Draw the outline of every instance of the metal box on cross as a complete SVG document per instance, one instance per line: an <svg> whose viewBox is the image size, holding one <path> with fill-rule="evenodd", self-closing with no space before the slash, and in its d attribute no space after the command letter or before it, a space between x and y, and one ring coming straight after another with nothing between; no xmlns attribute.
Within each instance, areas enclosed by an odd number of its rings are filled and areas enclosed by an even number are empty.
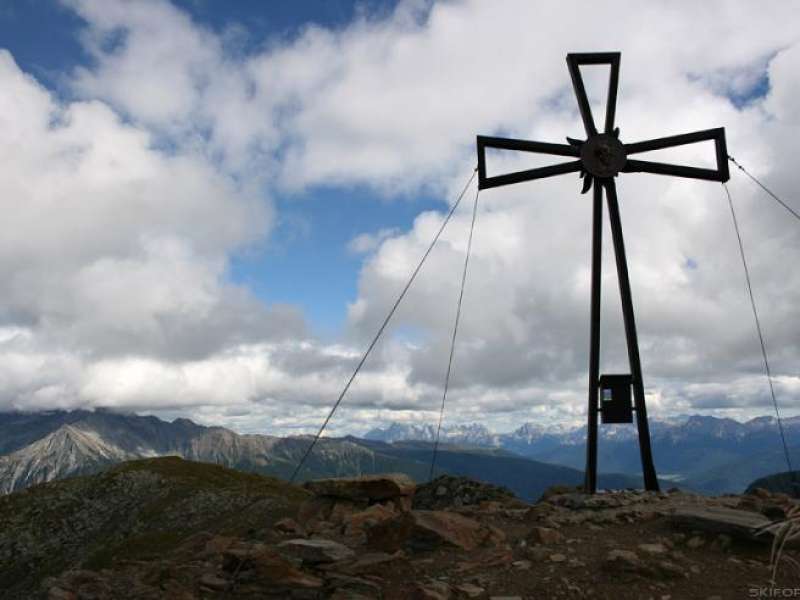
<svg viewBox="0 0 800 600"><path fill-rule="evenodd" d="M632 386L632 376L628 374L606 374L599 377L600 398L600 406L601 420L603 424L633 423Z"/></svg>

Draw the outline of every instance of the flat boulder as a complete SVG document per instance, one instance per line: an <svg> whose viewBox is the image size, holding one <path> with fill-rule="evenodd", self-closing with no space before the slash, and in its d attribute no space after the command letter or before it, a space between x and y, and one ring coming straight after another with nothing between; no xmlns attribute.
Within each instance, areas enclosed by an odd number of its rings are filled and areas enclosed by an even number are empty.
<svg viewBox="0 0 800 600"><path fill-rule="evenodd" d="M374 549L390 552L402 549L414 551L427 551L442 547L458 548L464 550L473 550L485 542L493 540L492 531L475 520L456 513L441 511L414 510L381 522L367 530L367 544Z"/></svg>
<svg viewBox="0 0 800 600"><path fill-rule="evenodd" d="M372 475L357 477L319 479L306 482L304 487L317 496L349 500L356 502L362 502L366 501L370 503L381 502L401 497L412 497L416 489L416 483L404 474L385 474L383 475Z"/></svg>
<svg viewBox="0 0 800 600"><path fill-rule="evenodd" d="M263 544L241 544L223 551L223 571L247 576L251 581L277 589L288 588L320 589L324 584L323 580L310 574L303 572L279 553Z"/></svg>
<svg viewBox="0 0 800 600"><path fill-rule="evenodd" d="M362 511L356 512L345 516L343 520L346 534L358 534L363 533L365 529L382 521L392 518L397 512L390 507L383 504L374 504Z"/></svg>
<svg viewBox="0 0 800 600"><path fill-rule="evenodd" d="M324 539L293 539L278 544L279 550L301 559L303 563L312 564L329 563L349 559L355 556L354 551L346 546L335 541Z"/></svg>
<svg viewBox="0 0 800 600"><path fill-rule="evenodd" d="M623 549L614 549L609 551L602 565L606 571L613 573L624 573L649 574L653 571L648 568L635 552Z"/></svg>
<svg viewBox="0 0 800 600"><path fill-rule="evenodd" d="M760 514L748 511L724 507L708 506L677 507L669 519L674 525L688 529L724 534L741 539L770 541L770 536L762 536L756 537L756 532L761 528L769 524L770 520Z"/></svg>
<svg viewBox="0 0 800 600"><path fill-rule="evenodd" d="M347 575L359 576L364 575L380 575L390 566L408 562L404 553L400 551L392 554L382 552L370 552L360 555L355 559L328 564L321 567L323 570L330 571Z"/></svg>

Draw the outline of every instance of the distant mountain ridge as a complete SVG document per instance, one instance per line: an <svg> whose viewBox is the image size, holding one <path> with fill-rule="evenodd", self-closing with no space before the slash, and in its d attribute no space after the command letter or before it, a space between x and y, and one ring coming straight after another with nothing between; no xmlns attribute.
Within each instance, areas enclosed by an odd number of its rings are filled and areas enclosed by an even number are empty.
<svg viewBox="0 0 800 600"><path fill-rule="evenodd" d="M386 429L374 428L365 434L364 439L391 443L399 441L417 441L434 442L436 435L436 427L429 424L418 425L414 424L404 424L393 422ZM499 436L490 432L484 425L475 423L473 424L443 427L440 433L440 441L448 443L483 446L500 446Z"/></svg>
<svg viewBox="0 0 800 600"><path fill-rule="evenodd" d="M152 416L125 415L112 412L78 410L41 413L0 413L0 493L6 493L40 483L73 475L93 473L127 460L170 455L288 479L309 444L309 436L283 438L269 435L239 434L222 427L204 427L184 418L166 422ZM776 433L774 418L760 417L745 423L705 416L689 416L650 423L657 472L664 481L706 493L739 493L755 479L785 470L785 459ZM528 423L511 432L498 434L479 424L442 428L441 451L437 466L442 472L473 477L512 488L519 496L532 499L551 483L581 484L585 459L585 428L550 428ZM418 481L427 480L435 430L429 425L394 424L368 432L364 438L322 438L298 477L302 479L395 471L405 473ZM604 474L601 483L607 487L641 487L639 456L635 425L600 427L599 470ZM800 464L800 418L784 419L784 427L794 464Z"/></svg>
<svg viewBox="0 0 800 600"><path fill-rule="evenodd" d="M37 484L71 476L95 473L120 462L162 456L175 456L288 479L310 442L309 436L283 438L265 435L239 434L221 427L204 427L186 419L177 419L170 423L151 416L124 415L106 411L58 411L49 413L0 413L0 437L3 453L0 457L0 493L7 493ZM462 430L466 444L441 444L435 473L466 475L510 488L522 498L534 500L549 486L558 483L576 486L582 482L583 471L528 459L497 448L480 448L478 443L487 441L485 428L469 427ZM429 474L432 445L428 442L398 442L394 444L348 437L339 439L323 438L309 457L298 479L394 472L403 472L418 481L425 481ZM627 475L601 474L601 486L620 488L638 486L638 479Z"/></svg>
<svg viewBox="0 0 800 600"><path fill-rule="evenodd" d="M732 419L697 415L685 415L666 419L650 419L651 440L657 469L660 476L706 493L741 493L752 480L787 469L775 417L764 416L741 422ZM462 443L507 450L535 460L582 469L585 463L586 427L549 427L531 423L526 423L511 432L494 434L482 425L463 425L442 428L442 439L450 443ZM599 427L598 463L601 471L638 475L641 469L638 447L638 435L635 425L612 425ZM365 434L366 439L395 442L417 440L430 441L430 426L393 423L385 428L375 428ZM783 419L783 425L793 463L800 464L800 416ZM470 432L479 427L481 435L465 436L461 432Z"/></svg>
<svg viewBox="0 0 800 600"><path fill-rule="evenodd" d="M217 463L236 468L288 478L308 443L306 438L284 438L261 435L241 435L221 427L204 427L186 419L177 419L170 423L151 416L123 415L110 412L72 411L59 411L51 413L0 413L0 451L0 493L6 493L32 485L72 475L93 473L113 464L133 459L173 455L196 461ZM352 442L321 440L315 454L302 474L306 478L340 473L344 474L379 467L388 470L395 466L395 459L378 460L372 453Z"/></svg>

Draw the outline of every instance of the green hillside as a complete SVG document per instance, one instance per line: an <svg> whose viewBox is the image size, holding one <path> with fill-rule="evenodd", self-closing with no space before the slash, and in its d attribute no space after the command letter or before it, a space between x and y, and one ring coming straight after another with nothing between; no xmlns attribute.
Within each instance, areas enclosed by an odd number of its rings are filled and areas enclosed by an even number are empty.
<svg viewBox="0 0 800 600"><path fill-rule="evenodd" d="M272 478L240 472L216 465L186 461L179 458L165 457L123 463L101 474L72 478L36 486L0 498L0 589L6 592L2 597L35 598L41 579L69 568L99 569L113 566L117 561L155 558L173 549L193 535L202 532L248 537L248 533L270 528L276 520L295 513L298 505L308 495L303 489Z"/></svg>

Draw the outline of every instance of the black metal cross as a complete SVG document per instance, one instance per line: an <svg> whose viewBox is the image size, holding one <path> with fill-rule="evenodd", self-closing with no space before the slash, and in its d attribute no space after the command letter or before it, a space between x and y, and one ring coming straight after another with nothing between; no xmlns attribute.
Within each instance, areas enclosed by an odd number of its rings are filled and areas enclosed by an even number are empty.
<svg viewBox="0 0 800 600"><path fill-rule="evenodd" d="M614 178L620 173L642 172L724 182L729 179L724 127L627 144L619 141L619 129L614 126L619 74L620 52L606 53L572 53L567 55L567 63L586 134L586 141L567 138L568 144L560 144L482 136L477 136L479 190L579 171L583 182L582 194L593 188L593 219L590 347L587 444L585 486L587 493L595 493L597 483L597 441L598 413L602 414L604 423L630 422L635 409L645 489L656 491L659 487L652 456L638 344L625 251ZM630 368L630 375L599 375L599 367L602 218L602 202L603 188L606 193L621 299ZM702 168L631 159L633 154L694 143L707 140L714 140L716 153L716 169ZM513 150L574 158L568 162L490 177L486 175L485 148ZM580 65L610 65L610 72L604 131L600 133L596 128L580 70ZM631 386L634 400L631 407Z"/></svg>

